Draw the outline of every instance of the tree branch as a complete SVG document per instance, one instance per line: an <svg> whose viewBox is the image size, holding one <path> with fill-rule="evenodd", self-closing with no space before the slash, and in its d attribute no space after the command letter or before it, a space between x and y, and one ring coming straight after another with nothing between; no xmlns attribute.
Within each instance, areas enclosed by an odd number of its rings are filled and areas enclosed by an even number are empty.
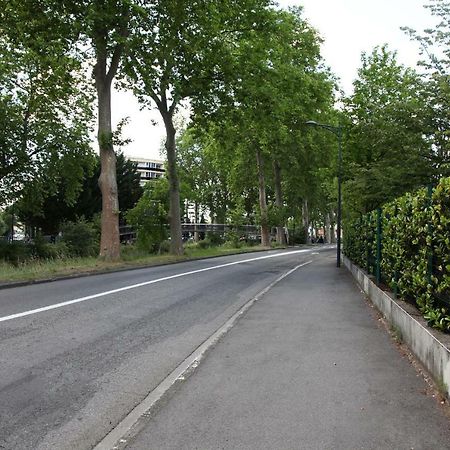
<svg viewBox="0 0 450 450"><path fill-rule="evenodd" d="M127 11L123 17L123 23L121 28L119 32L120 40L116 45L114 50L109 69L106 75L106 80L110 85L117 72L120 62L122 56L124 51L126 38L129 36L129 31L128 27L129 21L129 12Z"/></svg>

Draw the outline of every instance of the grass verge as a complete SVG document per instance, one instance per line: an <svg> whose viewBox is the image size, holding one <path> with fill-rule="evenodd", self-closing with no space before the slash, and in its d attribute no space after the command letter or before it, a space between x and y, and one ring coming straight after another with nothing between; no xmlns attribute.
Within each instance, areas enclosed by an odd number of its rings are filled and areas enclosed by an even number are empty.
<svg viewBox="0 0 450 450"><path fill-rule="evenodd" d="M186 247L184 256L175 256L167 254L159 255L150 255L133 248L133 249L124 248L122 254L122 260L118 262L107 262L94 257L64 259L44 260L37 260L21 264L16 267L10 264L0 262L0 283L4 283L26 281L35 281L82 274L112 271L120 269L140 267L148 267L195 259L256 251L266 250L259 246L254 246L235 248L223 246L206 248Z"/></svg>

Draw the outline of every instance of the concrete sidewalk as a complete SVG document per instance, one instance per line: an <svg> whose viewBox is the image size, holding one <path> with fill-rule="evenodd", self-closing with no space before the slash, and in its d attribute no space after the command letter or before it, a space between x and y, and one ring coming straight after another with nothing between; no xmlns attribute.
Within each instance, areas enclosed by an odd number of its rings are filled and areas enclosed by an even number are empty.
<svg viewBox="0 0 450 450"><path fill-rule="evenodd" d="M308 266L299 269L281 282L253 307L209 354L192 376L151 414L144 429L128 444L131 449L325 449L335 450L370 449L450 449L450 424L436 400L424 394L426 384L406 359L402 357L385 331L378 326L372 310L366 304L362 295L345 268L336 269L333 255L327 253Z"/></svg>

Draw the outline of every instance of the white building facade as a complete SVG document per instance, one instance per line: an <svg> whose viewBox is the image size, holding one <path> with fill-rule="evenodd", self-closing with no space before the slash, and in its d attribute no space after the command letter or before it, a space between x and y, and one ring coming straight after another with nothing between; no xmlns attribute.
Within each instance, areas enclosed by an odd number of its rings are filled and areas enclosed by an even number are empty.
<svg viewBox="0 0 450 450"><path fill-rule="evenodd" d="M163 177L165 173L164 161L160 160L132 157L128 157L129 160L137 164L137 171L140 176L140 185L143 186L149 181Z"/></svg>

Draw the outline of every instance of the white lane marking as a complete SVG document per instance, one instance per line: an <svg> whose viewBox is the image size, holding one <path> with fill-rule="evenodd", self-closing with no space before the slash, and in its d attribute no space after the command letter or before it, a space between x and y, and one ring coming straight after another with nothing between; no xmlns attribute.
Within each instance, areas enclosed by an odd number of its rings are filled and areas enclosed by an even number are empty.
<svg viewBox="0 0 450 450"><path fill-rule="evenodd" d="M226 267L253 261L271 258L287 256L295 254L309 252L309 249L273 254L260 257L250 258L245 260L237 261L195 270L169 276L132 285L79 298L51 305L31 310L2 317L0 317L0 322L6 321L31 315L63 307L93 299L144 286L172 279Z"/></svg>
<svg viewBox="0 0 450 450"><path fill-rule="evenodd" d="M138 432L138 424L140 420L148 418L153 408L172 387L178 381L185 381L200 364L208 352L224 335L228 333L237 322L250 308L253 304L259 300L271 289L281 281L299 268L312 263L312 261L308 261L300 264L283 274L271 283L254 297L248 301L229 319L216 331L208 338L191 354L183 361L164 379L145 398L95 446L93 450L113 450L126 447L127 442L130 440L130 434Z"/></svg>

